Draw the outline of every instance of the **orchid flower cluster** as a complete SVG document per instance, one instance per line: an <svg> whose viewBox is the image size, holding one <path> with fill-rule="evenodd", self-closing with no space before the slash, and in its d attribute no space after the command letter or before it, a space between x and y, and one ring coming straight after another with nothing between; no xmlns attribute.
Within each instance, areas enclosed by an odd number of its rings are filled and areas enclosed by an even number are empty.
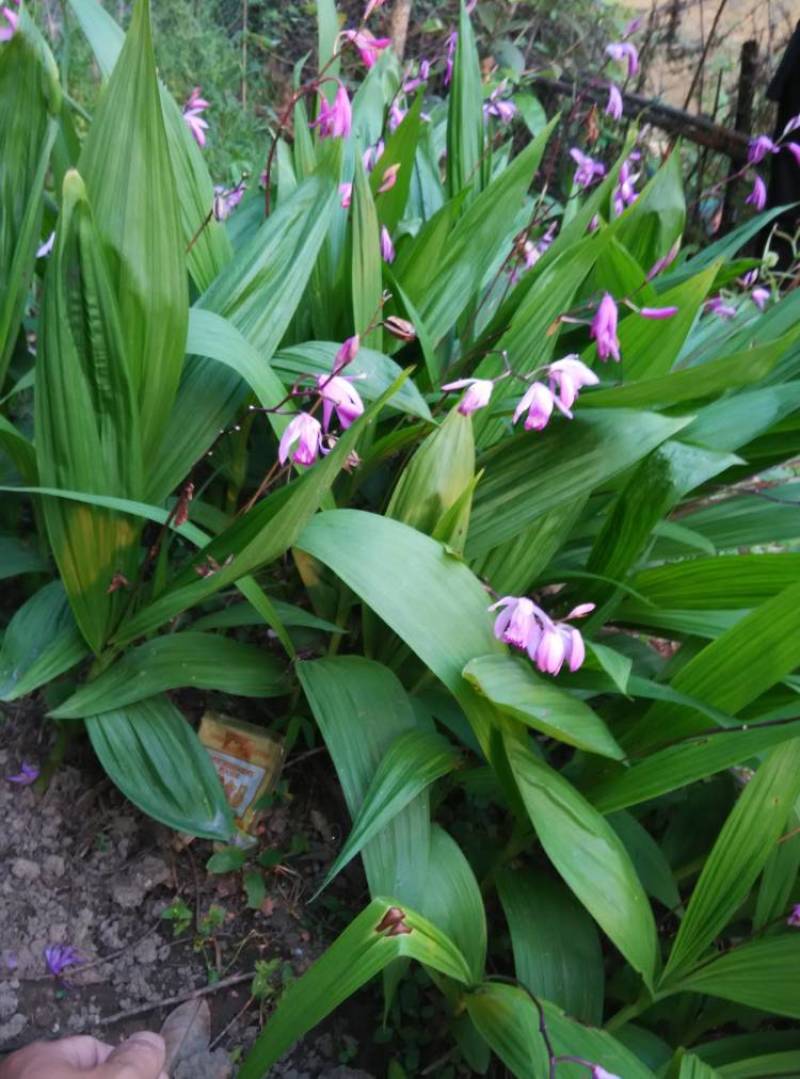
<svg viewBox="0 0 800 1079"><path fill-rule="evenodd" d="M504 596L489 607L490 612L500 609L494 624L494 634L497 639L527 653L530 658L541 672L557 675L566 663L570 671L577 671L585 660L585 645L580 631L567 623L571 620L584 617L596 609L593 603L582 604L574 608L563 621L553 621L540 606L527 597Z"/></svg>
<svg viewBox="0 0 800 1079"><path fill-rule="evenodd" d="M278 459L282 467L290 460L297 465L312 466L320 455L327 453L334 438L330 434L331 423L335 414L343 431L364 413L363 399L351 383L360 376L347 376L340 373L356 356L360 347L360 337L355 335L344 342L335 355L332 373L316 377L315 389L323 414L322 424L311 412L301 411L287 425L279 442Z"/></svg>
<svg viewBox="0 0 800 1079"><path fill-rule="evenodd" d="M193 137L201 148L206 144L206 132L208 124L201 114L210 107L210 103L202 97L201 87L195 86L183 106L182 115Z"/></svg>
<svg viewBox="0 0 800 1079"><path fill-rule="evenodd" d="M641 24L641 18L635 18L628 23L623 32L621 41L609 43L606 47L605 52L610 61L620 64L626 63L626 78L633 78L639 71L639 55L637 47L627 39L637 31ZM605 113L615 121L622 120L624 105L621 90L615 82L609 81L609 95Z"/></svg>
<svg viewBox="0 0 800 1079"><path fill-rule="evenodd" d="M796 162L800 167L800 142L789 139L789 136L800 128L800 115L796 115L788 121L777 141L764 134L760 134L751 140L748 147L747 164L751 169L762 162L771 154L777 154L783 150L790 152ZM757 172L751 171L753 186L745 202L760 212L765 208L767 200L767 187L761 176Z"/></svg>

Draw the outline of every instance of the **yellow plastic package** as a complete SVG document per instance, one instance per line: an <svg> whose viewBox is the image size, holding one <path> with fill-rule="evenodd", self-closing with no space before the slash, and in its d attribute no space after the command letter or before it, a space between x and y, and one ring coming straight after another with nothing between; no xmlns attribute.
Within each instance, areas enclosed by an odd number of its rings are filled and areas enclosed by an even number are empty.
<svg viewBox="0 0 800 1079"><path fill-rule="evenodd" d="M261 799L273 790L282 770L284 755L282 743L264 730L251 724L208 711L202 717L198 738L208 751L223 786L227 800L235 815L237 828L244 843L253 840L264 812L255 808Z"/></svg>

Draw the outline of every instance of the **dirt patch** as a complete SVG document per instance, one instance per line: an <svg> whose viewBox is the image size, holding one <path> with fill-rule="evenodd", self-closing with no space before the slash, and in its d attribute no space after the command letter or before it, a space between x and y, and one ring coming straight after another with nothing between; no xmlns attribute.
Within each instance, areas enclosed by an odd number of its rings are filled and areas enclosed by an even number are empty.
<svg viewBox="0 0 800 1079"><path fill-rule="evenodd" d="M46 758L52 731L36 706L29 704L5 710L0 721L0 895L0 1052L7 1052L37 1039L85 1032L113 1042L140 1028L158 1029L178 998L217 982L222 986L208 995L212 1021L212 1044L234 1062L249 1048L286 980L301 974L342 926L329 905L314 911L305 904L335 854L341 825L331 826L319 802L330 786L324 758L303 766L303 792L271 813L261 849L278 851L302 848L285 866L264 871L266 892L259 910L248 909L240 873L214 877L204 870L212 845L199 840L181 848L174 833L138 813L101 772L85 739L74 742L44 796L7 780L25 761L40 765ZM314 1076L369 1079L369 1073L342 1066L343 1059L353 1063L353 1044L342 1019L335 1018L321 1031L306 1038L270 1074L295 1079ZM82 960L56 977L48 971L44 950L57 945L74 948ZM251 973L259 960L270 963L270 992L265 1003L251 1002ZM351 889L348 903L340 890L338 904L354 911L362 906L362 883L355 874L343 883ZM182 916L170 920L163 915L177 906Z"/></svg>

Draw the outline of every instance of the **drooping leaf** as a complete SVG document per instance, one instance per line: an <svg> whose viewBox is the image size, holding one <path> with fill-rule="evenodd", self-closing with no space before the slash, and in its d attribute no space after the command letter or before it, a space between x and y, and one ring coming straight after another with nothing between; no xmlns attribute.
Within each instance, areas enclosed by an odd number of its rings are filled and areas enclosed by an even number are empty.
<svg viewBox="0 0 800 1079"><path fill-rule="evenodd" d="M55 718L75 719L122 707L166 691L183 687L210 689L246 697L269 697L283 695L289 688L282 663L259 647L215 635L186 631L156 638L131 650L96 678L82 686L50 714Z"/></svg>
<svg viewBox="0 0 800 1079"><path fill-rule="evenodd" d="M232 832L231 812L210 757L187 722L165 696L158 696L88 718L85 723L93 747L106 772L126 797L151 817L179 831L211 839L229 840Z"/></svg>
<svg viewBox="0 0 800 1079"><path fill-rule="evenodd" d="M19 607L6 628L0 647L0 700L11 701L27 695L77 664L87 655L86 645L77 627L62 585L56 581L44 586Z"/></svg>
<svg viewBox="0 0 800 1079"><path fill-rule="evenodd" d="M527 810L544 850L570 888L648 985L653 983L656 959L656 931L651 907L625 848L612 828L568 781L533 754L523 738L515 734L506 736L506 747L511 767Z"/></svg>
<svg viewBox="0 0 800 1079"><path fill-rule="evenodd" d="M479 657L471 661L464 669L464 677L503 712L517 720L558 740L590 752L621 760L623 753L603 722L584 702L536 674L529 662L519 661L509 656L497 654Z"/></svg>
<svg viewBox="0 0 800 1079"><path fill-rule="evenodd" d="M400 737L419 729L408 698L396 677L389 669L363 657L341 656L297 664L298 675L333 761L351 817L358 816L376 769L391 745ZM368 882L373 896L389 891L401 901L419 904L424 894L430 844L429 799L427 790L421 790L409 804L392 818L383 832L365 845L362 852Z"/></svg>
<svg viewBox="0 0 800 1079"><path fill-rule="evenodd" d="M685 425L684 419L670 419L651 413L638 413L621 410L598 411L577 416L570 424L554 424L547 431L523 433L504 441L478 461L487 471L476 493L467 550L469 557L478 556L519 534L543 514L562 504L571 503L644 457Z"/></svg>
<svg viewBox="0 0 800 1079"><path fill-rule="evenodd" d="M423 885L421 903L425 916L450 937L465 957L473 979L477 980L483 975L487 948L487 934L486 915L480 888L470 864L454 839L438 825L432 825L431 840L427 875Z"/></svg>
<svg viewBox="0 0 800 1079"><path fill-rule="evenodd" d="M441 735L432 731L412 730L402 735L391 744L375 771L353 823L353 827L343 847L327 873L318 891L324 889L330 882L369 841L377 837L397 815L437 779L459 766L460 756Z"/></svg>
<svg viewBox="0 0 800 1079"><path fill-rule="evenodd" d="M689 991L716 996L767 1012L796 1019L800 1018L800 935L784 933L772 938L744 944L681 978L673 987L673 991Z"/></svg>
<svg viewBox="0 0 800 1079"><path fill-rule="evenodd" d="M380 348L382 332L378 327L367 334L367 330L379 314L381 307L382 286L381 259L381 239L376 207L361 159L357 155L352 197L352 283L353 324L356 332L363 336L365 345Z"/></svg>
<svg viewBox="0 0 800 1079"><path fill-rule="evenodd" d="M292 1044L392 961L401 957L414 959L459 982L469 984L471 977L466 961L453 943L422 916L405 907L398 907L391 899L375 898L369 906L357 916L314 965L285 992L277 1008L239 1071L239 1079L260 1079Z"/></svg>

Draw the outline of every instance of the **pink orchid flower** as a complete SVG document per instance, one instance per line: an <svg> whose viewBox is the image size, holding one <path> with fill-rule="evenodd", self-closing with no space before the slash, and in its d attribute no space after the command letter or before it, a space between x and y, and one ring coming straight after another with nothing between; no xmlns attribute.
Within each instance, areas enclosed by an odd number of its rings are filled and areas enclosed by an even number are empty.
<svg viewBox="0 0 800 1079"><path fill-rule="evenodd" d="M349 377L334 374L317 376L317 388L323 402L323 428L327 433L334 411L343 430L348 428L364 411L364 404L359 394L351 384Z"/></svg>
<svg viewBox="0 0 800 1079"><path fill-rule="evenodd" d="M575 183L582 188L586 188L605 174L605 166L601 163L596 161L575 147L568 151L578 167L575 173Z"/></svg>
<svg viewBox="0 0 800 1079"><path fill-rule="evenodd" d="M604 113L616 121L622 120L624 106L622 95L616 84L610 82L609 87L609 95L607 104Z"/></svg>
<svg viewBox="0 0 800 1079"><path fill-rule="evenodd" d="M759 310L763 311L770 298L770 291L766 288L760 286L753 288L750 294L751 299L758 308Z"/></svg>
<svg viewBox="0 0 800 1079"><path fill-rule="evenodd" d="M754 178L753 187L750 193L745 200L746 204L753 205L757 211L761 211L765 208L767 200L767 188L762 178L756 175Z"/></svg>
<svg viewBox="0 0 800 1079"><path fill-rule="evenodd" d="M387 166L382 178L381 183L377 190L377 194L382 194L387 192L395 186L397 181L399 171L401 167L400 162Z"/></svg>
<svg viewBox="0 0 800 1079"><path fill-rule="evenodd" d="M590 336L597 341L597 352L601 360L606 361L611 356L616 362L620 362L620 345L617 333L618 311L617 306L610 294L605 292L591 325Z"/></svg>
<svg viewBox="0 0 800 1079"><path fill-rule="evenodd" d="M290 456L294 463L307 466L312 465L317 459L321 450L322 442L322 429L320 423L310 414L301 412L290 421L281 437L279 445L278 458L281 465L285 465Z"/></svg>
<svg viewBox="0 0 800 1079"><path fill-rule="evenodd" d="M666 306L664 307L643 307L638 310L638 314L646 318L654 320L661 320L670 318L677 314L680 309L676 306Z"/></svg>
<svg viewBox="0 0 800 1079"><path fill-rule="evenodd" d="M768 153L777 153L780 149L767 135L760 135L749 142L747 158L748 164L753 165L760 163Z"/></svg>
<svg viewBox="0 0 800 1079"><path fill-rule="evenodd" d="M630 42L614 42L608 44L605 51L608 56L616 62L621 62L625 61L627 64L627 74L629 78L637 74L639 67L638 49Z"/></svg>
<svg viewBox="0 0 800 1079"><path fill-rule="evenodd" d="M458 407L458 411L463 415L467 416L487 406L490 401L494 386L493 381L488 379L467 378L456 380L442 386L443 391L448 392L467 389Z"/></svg>
<svg viewBox="0 0 800 1079"><path fill-rule="evenodd" d="M200 87L194 87L191 92L183 107L183 117L191 133L200 147L204 147L206 143L206 137L205 133L209 124L203 119L201 114L210 107L210 103L202 97Z"/></svg>
<svg viewBox="0 0 800 1079"><path fill-rule="evenodd" d="M343 209L349 209L352 201L353 183L342 183L339 188L340 200L340 204Z"/></svg>
<svg viewBox="0 0 800 1079"><path fill-rule="evenodd" d="M361 60L367 68L372 68L383 51L391 45L391 38L377 38L367 29L345 30L342 35L345 39L352 43L358 52Z"/></svg>
<svg viewBox="0 0 800 1079"><path fill-rule="evenodd" d="M309 125L313 128L317 126L321 138L339 137L346 138L350 135L352 128L352 110L348 94L344 86L339 82L334 100L331 104L324 97L320 96L320 109L317 118Z"/></svg>
<svg viewBox="0 0 800 1079"><path fill-rule="evenodd" d="M551 364L548 369L549 387L554 396L554 402L568 418L572 418L571 409L583 387L598 384L599 380L597 375L580 360L575 354L571 354Z"/></svg>
<svg viewBox="0 0 800 1079"><path fill-rule="evenodd" d="M360 348L360 336L357 334L346 339L340 347L335 356L333 368L333 374L336 375L356 358Z"/></svg>

